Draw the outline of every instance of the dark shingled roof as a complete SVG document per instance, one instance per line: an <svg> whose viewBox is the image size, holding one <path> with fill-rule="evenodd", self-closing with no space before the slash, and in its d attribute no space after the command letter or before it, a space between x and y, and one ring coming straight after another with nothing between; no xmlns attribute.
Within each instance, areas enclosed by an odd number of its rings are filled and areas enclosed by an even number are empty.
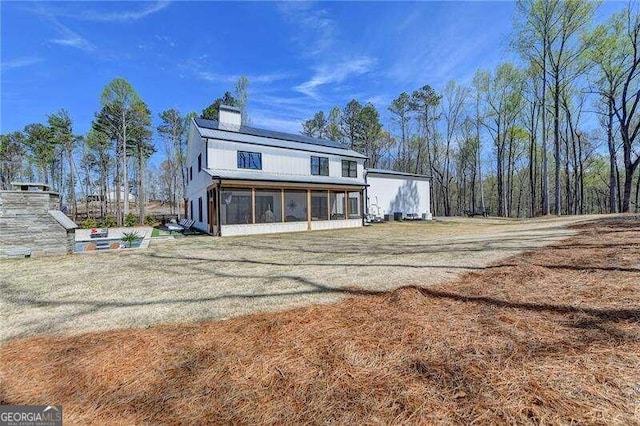
<svg viewBox="0 0 640 426"><path fill-rule="evenodd" d="M236 133L269 138L303 143L341 149L350 149L340 143L332 140L312 138L301 134L297 134L287 133L256 128L242 125ZM230 131L225 129L220 129L218 121L196 118L195 121L197 125L202 128L224 131Z"/></svg>

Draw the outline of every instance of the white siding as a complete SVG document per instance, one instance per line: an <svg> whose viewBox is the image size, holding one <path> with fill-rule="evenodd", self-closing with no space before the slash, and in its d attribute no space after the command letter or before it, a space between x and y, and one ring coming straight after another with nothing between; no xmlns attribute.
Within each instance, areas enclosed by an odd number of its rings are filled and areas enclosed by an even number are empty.
<svg viewBox="0 0 640 426"><path fill-rule="evenodd" d="M364 185L364 160L344 157L332 154L310 152L269 146L255 145L215 139L208 139L208 168L219 170L229 170L234 171L241 170L247 173L255 173L257 177L262 173L266 173L278 175L285 179L290 179L294 180L296 176L312 177L320 182L327 177L311 175L310 163L312 156L325 157L329 159L329 177L342 177L342 163L343 159L357 162L357 178L352 178L354 185ZM262 156L262 170L238 169L237 164L237 151L259 152Z"/></svg>
<svg viewBox="0 0 640 426"><path fill-rule="evenodd" d="M221 225L222 236L233 236L240 235L261 234L308 231L308 222L302 222L278 223L251 224L233 225ZM345 220L315 221L311 221L311 230L320 230L344 228L362 227L362 219L347 219Z"/></svg>
<svg viewBox="0 0 640 426"><path fill-rule="evenodd" d="M344 219L342 220L316 221L311 221L311 230L323 230L343 228L362 227L362 219Z"/></svg>
<svg viewBox="0 0 640 426"><path fill-rule="evenodd" d="M367 179L367 201L368 213L378 217L382 217L387 214L391 215L395 212L402 212L404 216L411 214L418 214L421 218L424 213L427 219L432 219L432 215L430 211L430 186L429 180L408 176L368 174Z"/></svg>
<svg viewBox="0 0 640 426"><path fill-rule="evenodd" d="M195 222L194 227L204 232L208 232L208 212L206 198L206 188L212 184L212 178L205 170L206 166L206 143L201 138L193 123L190 127L186 162L187 170L193 169L193 179L190 179L189 171L187 174L187 182L186 195L189 211L188 217L191 218L190 204L193 200L193 219ZM202 221L198 221L198 199L202 196ZM202 170L198 173L198 155L201 155L202 160Z"/></svg>

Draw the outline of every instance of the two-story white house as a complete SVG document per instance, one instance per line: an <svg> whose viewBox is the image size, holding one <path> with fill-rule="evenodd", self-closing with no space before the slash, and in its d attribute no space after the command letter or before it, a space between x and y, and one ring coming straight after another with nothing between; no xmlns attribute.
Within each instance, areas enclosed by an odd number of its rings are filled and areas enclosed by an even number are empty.
<svg viewBox="0 0 640 426"><path fill-rule="evenodd" d="M241 125L241 113L239 109L227 106L220 106L219 121L192 119L189 131L187 155L186 215L195 221L194 227L209 234L222 236L355 227L363 226L365 179L364 164L366 157L333 141L317 139L301 135L264 130Z"/></svg>

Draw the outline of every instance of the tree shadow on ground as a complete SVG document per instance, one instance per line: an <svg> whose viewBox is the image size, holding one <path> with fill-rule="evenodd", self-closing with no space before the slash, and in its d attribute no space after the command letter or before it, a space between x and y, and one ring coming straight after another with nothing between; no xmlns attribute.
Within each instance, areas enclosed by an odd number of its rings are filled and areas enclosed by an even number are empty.
<svg viewBox="0 0 640 426"><path fill-rule="evenodd" d="M395 290L373 290L356 287L331 287L299 276L289 275L280 275L269 277L273 281L287 280L294 281L309 288L294 291L259 293L261 294L231 293L208 297L186 298L174 298L130 301L52 300L9 296L5 298L7 302L30 307L43 308L52 308L68 306L85 307L80 311L63 317L58 320L50 320L45 324L41 324L35 329L11 337L17 338L32 334L55 330L56 326L78 317L95 313L102 310L128 308L135 308L154 305L193 304L217 302L228 299L242 299L247 300L269 298L279 298L291 296L304 296L330 293L351 296L373 296L387 294L407 288L416 289L423 296L438 299L446 299L460 302L485 305L494 307L560 314L586 314L596 319L600 322L625 320L640 321L640 308L626 309L603 309L566 305L509 301L487 296L472 296L439 290L427 287L409 286L400 287ZM215 272L217 276L249 279L264 278L260 276L229 274Z"/></svg>

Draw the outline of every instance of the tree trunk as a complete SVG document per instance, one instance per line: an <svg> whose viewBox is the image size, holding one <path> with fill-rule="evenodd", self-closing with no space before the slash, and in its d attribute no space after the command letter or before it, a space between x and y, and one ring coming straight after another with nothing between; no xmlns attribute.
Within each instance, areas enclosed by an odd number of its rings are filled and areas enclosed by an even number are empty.
<svg viewBox="0 0 640 426"><path fill-rule="evenodd" d="M626 144L630 145L630 142L626 141L623 135L623 143L625 144L624 155L625 174L623 195L621 212L629 212L630 208L630 203L631 193L633 181L633 176L637 166L638 166L638 161L632 162L631 159L631 149L626 149Z"/></svg>
<svg viewBox="0 0 640 426"><path fill-rule="evenodd" d="M513 135L511 135L509 139L508 153L507 168L506 185L505 196L505 209L506 217L511 217L513 210L513 171L514 167L513 150Z"/></svg>
<svg viewBox="0 0 640 426"><path fill-rule="evenodd" d="M620 175L618 163L616 161L615 168L616 177L617 193L617 206L618 212L622 212L622 199L623 201L622 195L622 191L621 193L622 188Z"/></svg>
<svg viewBox="0 0 640 426"><path fill-rule="evenodd" d="M127 152L127 128L125 118L125 113L124 108L122 113L123 133L123 149L122 153L123 163L123 177L124 207L124 216L126 217L129 212L129 186L128 175ZM122 225L122 223L119 224Z"/></svg>
<svg viewBox="0 0 640 426"><path fill-rule="evenodd" d="M536 139L537 135L535 130L537 122L536 116L536 112L535 101L533 101L531 119L532 126L530 134L529 159L530 204L530 216L533 217L535 216L536 204L536 181L535 166L536 144Z"/></svg>
<svg viewBox="0 0 640 426"><path fill-rule="evenodd" d="M505 214L504 196L503 167L503 148L502 150L499 145L497 151L497 183L498 205L498 215L504 218Z"/></svg>
<svg viewBox="0 0 640 426"><path fill-rule="evenodd" d="M555 177L554 202L554 215L561 215L561 193L560 174L561 168L560 145L560 140L559 133L560 135L559 122L559 99L560 95L559 92L560 88L559 75L556 74L555 81L555 93L553 94L554 100L554 146L555 168L554 179Z"/></svg>
<svg viewBox="0 0 640 426"><path fill-rule="evenodd" d="M109 208L107 199L108 189L108 165L104 158L101 158L101 169L100 184L101 198L100 202L101 216L103 219L108 213Z"/></svg>
<svg viewBox="0 0 640 426"><path fill-rule="evenodd" d="M617 213L617 203L616 199L617 191L617 183L618 181L616 176L617 170L617 163L615 147L613 137L613 121L614 115L612 102L609 98L608 103L607 132L607 139L609 155L609 203L610 213Z"/></svg>
<svg viewBox="0 0 640 426"><path fill-rule="evenodd" d="M115 186L114 190L115 194L116 212L116 219L118 226L123 226L123 221L121 201L122 187L121 176L122 158L121 160L122 152L119 152L117 156L116 162L115 179ZM122 145L119 150L122 151Z"/></svg>
<svg viewBox="0 0 640 426"><path fill-rule="evenodd" d="M585 202L584 189L584 162L582 148L582 140L581 138L578 139L578 143L579 175L579 192L580 190L579 201L580 205L579 212L581 215L585 213L584 206Z"/></svg>
<svg viewBox="0 0 640 426"><path fill-rule="evenodd" d="M637 214L640 210L640 173L638 173L638 177L636 185L635 198L635 211Z"/></svg>
<svg viewBox="0 0 640 426"><path fill-rule="evenodd" d="M630 211L630 202L631 194L633 179L633 174L636 168L626 168L625 173L624 187L623 196L623 201L622 208L621 212L625 212L625 213Z"/></svg>
<svg viewBox="0 0 640 426"><path fill-rule="evenodd" d="M480 193L480 208L484 213L485 207L485 202L483 184L482 176L481 157L481 148L480 135L480 131L479 118L476 124L477 150L477 160L478 174L478 178ZM479 113L476 114L479 115Z"/></svg>
<svg viewBox="0 0 640 426"><path fill-rule="evenodd" d="M146 212L145 183L145 162L142 153L139 153L138 166L139 167L138 174L138 196L137 200L139 213L139 223L143 224Z"/></svg>
<svg viewBox="0 0 640 426"><path fill-rule="evenodd" d="M566 202L565 200L566 208L566 213L571 216L573 207L571 203L571 196L572 198L571 189L571 183L570 179L571 179L569 163L569 142L568 140L569 136L568 133L564 139L565 141L565 163L564 161L565 169L565 186Z"/></svg>
<svg viewBox="0 0 640 426"><path fill-rule="evenodd" d="M544 59L543 64L542 105L541 106L542 128L542 186L542 215L550 215L549 190L548 156L546 119L546 46L543 52Z"/></svg>
<svg viewBox="0 0 640 426"><path fill-rule="evenodd" d="M72 212L72 216L74 221L76 220L77 212L77 203L75 191L75 179L76 171L75 162L73 158L73 152L70 148L67 152L67 156L70 170L69 169L70 177L70 181L69 183L70 187L69 191L70 199L69 201L73 209Z"/></svg>

